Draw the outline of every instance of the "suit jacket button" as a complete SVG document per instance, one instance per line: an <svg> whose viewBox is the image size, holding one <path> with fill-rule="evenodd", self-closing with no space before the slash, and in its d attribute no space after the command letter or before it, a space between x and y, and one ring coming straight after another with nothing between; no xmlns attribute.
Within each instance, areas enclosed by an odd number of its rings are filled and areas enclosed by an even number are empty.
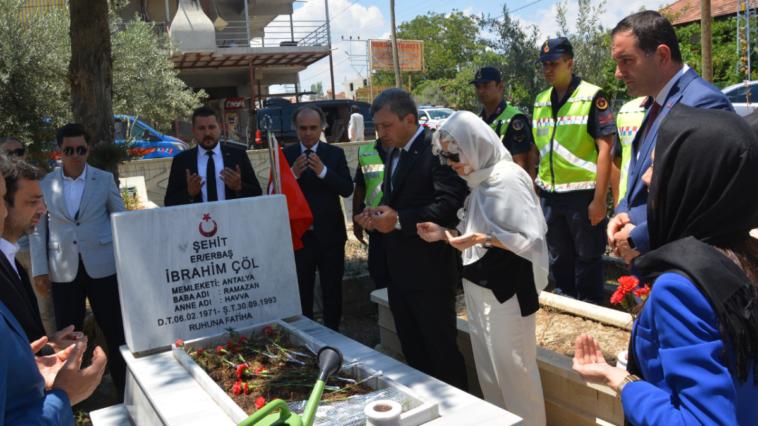
<svg viewBox="0 0 758 426"><path fill-rule="evenodd" d="M77 242L75 241L73 241L73 244L77 244Z"/></svg>
<svg viewBox="0 0 758 426"><path fill-rule="evenodd" d="M76 225L78 226L81 224L77 222Z"/></svg>

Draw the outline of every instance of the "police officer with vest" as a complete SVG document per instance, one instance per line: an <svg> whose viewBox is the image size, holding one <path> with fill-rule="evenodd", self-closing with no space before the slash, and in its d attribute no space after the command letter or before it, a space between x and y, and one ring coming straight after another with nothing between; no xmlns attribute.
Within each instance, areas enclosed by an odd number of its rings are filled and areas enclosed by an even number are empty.
<svg viewBox="0 0 758 426"><path fill-rule="evenodd" d="M502 81L500 72L494 67L485 67L477 70L474 80L469 83L474 85L478 99L485 106L479 115L496 133L512 156L514 161L528 172L533 181L535 177L535 168L530 155L534 146L534 141L529 120L521 111L512 106L507 104L503 96L504 85ZM535 147L535 159L537 155Z"/></svg>
<svg viewBox="0 0 758 426"><path fill-rule="evenodd" d="M605 231L607 222L606 196L611 176L611 151L616 127L607 97L600 88L582 80L571 72L574 63L572 46L565 37L547 40L541 47L539 60L544 77L551 88L539 94L536 99L533 120L533 134L540 156L538 176L535 182L539 189L544 215L548 225L547 242L551 257L551 266L558 294L597 304L604 301L604 274L602 256L605 251L607 239Z"/></svg>
<svg viewBox="0 0 758 426"><path fill-rule="evenodd" d="M374 142L370 142L362 146L359 150L358 158L359 162L354 180L355 188L353 195L353 212L362 212L366 206L377 207L382 199L383 194L381 186L384 179L384 166L389 146L379 139ZM385 252L383 240L383 234L377 231L366 231L369 240L368 257L368 266L370 277L374 281L376 289L386 288L387 284L384 276L385 270L384 264ZM361 243L366 244L364 240L364 229L354 220L353 225L354 234Z"/></svg>
<svg viewBox="0 0 758 426"><path fill-rule="evenodd" d="M616 122L617 128L617 132L614 139L614 145L612 151L613 162L611 183L615 209L619 201L624 198L627 190L628 173L632 152L632 144L636 134L642 124L646 112L652 102L648 102L648 97L644 96L632 100L623 105L618 114Z"/></svg>

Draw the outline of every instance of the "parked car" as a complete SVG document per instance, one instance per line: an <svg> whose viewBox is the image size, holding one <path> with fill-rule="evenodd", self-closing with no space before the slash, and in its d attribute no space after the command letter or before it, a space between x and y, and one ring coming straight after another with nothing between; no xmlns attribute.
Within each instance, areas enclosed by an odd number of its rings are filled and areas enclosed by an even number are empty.
<svg viewBox="0 0 758 426"><path fill-rule="evenodd" d="M424 106L419 106L418 112L419 114L419 122L421 125L430 129L434 132L456 111L452 109L442 107Z"/></svg>
<svg viewBox="0 0 758 426"><path fill-rule="evenodd" d="M738 114L743 117L755 111L758 106L758 81L748 81L746 87L745 83L741 83L729 86L723 89L722 90L732 104L733 107ZM748 105L748 95L750 99L750 105Z"/></svg>
<svg viewBox="0 0 758 426"><path fill-rule="evenodd" d="M165 135L153 129L146 124L130 116L123 115L119 116L115 116L115 137L116 143L123 143L128 132L127 129L130 128L134 146L130 151L133 158L141 159L170 158L185 150L189 149L189 145L181 140L170 136Z"/></svg>
<svg viewBox="0 0 758 426"><path fill-rule="evenodd" d="M256 119L258 123L267 115L271 117L273 133L282 147L299 141L291 117L294 110L306 104L319 106L325 112L327 123L327 128L323 134L328 143L343 142L349 142L348 126L353 105L358 105L361 113L364 118L364 140L375 140L376 136L373 118L369 111L370 104L366 102L342 99L310 102L306 103L291 103L288 99L278 98L269 98L264 101L264 107L257 111ZM267 147L266 138L264 134L262 144L252 144L252 149Z"/></svg>

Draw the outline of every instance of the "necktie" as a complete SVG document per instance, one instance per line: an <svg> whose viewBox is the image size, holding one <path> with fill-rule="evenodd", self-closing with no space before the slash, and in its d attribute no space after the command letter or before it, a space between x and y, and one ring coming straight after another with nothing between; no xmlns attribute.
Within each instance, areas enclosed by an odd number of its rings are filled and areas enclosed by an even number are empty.
<svg viewBox="0 0 758 426"><path fill-rule="evenodd" d="M401 149L399 158L395 168L392 174L391 180L393 187L394 187L397 176L402 163L402 161L406 153L405 149Z"/></svg>
<svg viewBox="0 0 758 426"><path fill-rule="evenodd" d="M654 102L650 109L648 117L646 130L645 137L646 139L648 134L659 114L661 107L657 102Z"/></svg>
<svg viewBox="0 0 758 426"><path fill-rule="evenodd" d="M208 157L206 172L206 178L207 198L208 202L218 201L218 196L217 192L216 179L215 163L213 157L214 151L209 151L205 154L209 156Z"/></svg>
<svg viewBox="0 0 758 426"><path fill-rule="evenodd" d="M306 169L303 171L302 176L303 174L306 178L310 178L312 175L311 170L306 164ZM309 148L304 151L305 157L306 155L306 160L313 152L313 150Z"/></svg>

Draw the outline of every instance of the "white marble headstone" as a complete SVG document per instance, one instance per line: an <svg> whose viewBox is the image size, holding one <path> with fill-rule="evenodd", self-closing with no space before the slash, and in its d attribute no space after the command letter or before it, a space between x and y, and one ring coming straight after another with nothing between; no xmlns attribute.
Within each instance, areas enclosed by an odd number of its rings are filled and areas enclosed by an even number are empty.
<svg viewBox="0 0 758 426"><path fill-rule="evenodd" d="M302 314L285 196L275 195L237 200L118 213L111 216L120 294L127 345L133 353L167 346L179 339L188 340L222 333L230 327L236 329L268 321Z"/></svg>

